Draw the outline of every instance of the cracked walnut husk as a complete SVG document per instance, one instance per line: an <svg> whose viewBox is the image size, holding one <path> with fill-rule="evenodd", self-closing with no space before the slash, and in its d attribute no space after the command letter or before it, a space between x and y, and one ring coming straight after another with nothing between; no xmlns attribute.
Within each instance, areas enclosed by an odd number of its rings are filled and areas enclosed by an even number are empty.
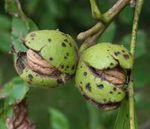
<svg viewBox="0 0 150 129"><path fill-rule="evenodd" d="M23 41L24 41L24 45L26 46L27 50L26 52L18 52L16 61L15 62L16 69L21 78L28 83L33 86L40 87L56 87L60 84L64 83L69 80L74 76L78 59L78 49L76 43L71 36L62 32L58 30L37 30L39 31L30 32Z"/></svg>
<svg viewBox="0 0 150 129"><path fill-rule="evenodd" d="M125 97L126 95L126 89L129 81L130 71L132 67L132 56L126 48L120 45L117 45L109 43L100 43L84 50L79 60L75 78L76 85L80 91L83 96L89 101L95 104L96 106L105 110L109 110L117 108Z"/></svg>

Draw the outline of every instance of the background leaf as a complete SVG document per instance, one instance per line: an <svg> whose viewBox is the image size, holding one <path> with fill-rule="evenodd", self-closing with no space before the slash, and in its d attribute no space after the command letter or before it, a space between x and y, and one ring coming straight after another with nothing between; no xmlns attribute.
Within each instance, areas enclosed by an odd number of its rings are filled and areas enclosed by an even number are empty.
<svg viewBox="0 0 150 129"><path fill-rule="evenodd" d="M5 98L5 103L8 105L12 105L18 102L19 102L24 99L29 89L29 88L25 82L18 77L17 77L13 79L9 82L10 83L5 84L1 92L0 97L1 98Z"/></svg>
<svg viewBox="0 0 150 129"><path fill-rule="evenodd" d="M97 108L93 108L93 106L91 104L87 103L87 105L89 113L89 125L90 129L97 129L102 128L101 125L102 127L102 123L100 122L103 122L99 120L99 112L100 112Z"/></svg>
<svg viewBox="0 0 150 129"><path fill-rule="evenodd" d="M90 6L88 1L76 0L47 0L43 1L39 0L20 0L23 10L25 13L23 17L18 21L20 14L17 9L16 0L6 0L9 4L9 12L12 11L13 13L15 23L13 25L17 30L21 33L13 32L15 37L10 38L11 32L13 29L11 28L12 22L11 16L7 14L4 9L4 0L0 0L0 67L1 74L0 79L0 84L1 88L13 78L17 76L17 74L15 71L13 60L13 56L9 54L12 38L18 50L22 50L21 46L19 46L22 40L26 35L29 32L38 28L27 16L34 20L40 29L55 29L59 28L60 30L70 34L75 38L78 33L82 31L86 30L95 24L96 22L91 15ZM39 89L31 88L27 96L27 100L30 118L37 125L37 129L49 129L49 116L47 112L50 106L51 107L58 109L66 115L69 122L70 129L88 129L100 127L97 129L112 129L116 116L117 110L110 112L105 112L101 110L96 108L92 105L88 106L84 98L80 94L78 90L74 86L74 80L69 83L65 84L65 86L54 89ZM149 96L150 86L150 58L149 54L150 46L149 42L150 40L150 28L149 26L150 20L148 17L150 13L149 4L150 6L150 0L145 1L142 13L139 24L140 29L144 35L139 38L140 42L139 41L140 46L136 48L137 53L136 58L134 73L135 81L135 86L138 116L140 127L146 124L150 119L150 101ZM131 29L132 21L133 9L128 6L120 14L113 22L115 28L109 28L105 31L111 31L107 34L103 34L103 38L101 37L99 42L106 41L115 43L120 42L126 35L131 35ZM98 0L98 5L104 13L106 11L117 1L113 0L108 0L107 2L104 0ZM5 103L1 101L5 101L5 99L0 99L0 106L4 107ZM0 112L5 110L1 108ZM19 34L22 33L21 37L19 37ZM0 120L2 117L0 113ZM2 126L0 122L0 129ZM125 42L129 43L129 40ZM143 41L143 36L145 38Z"/></svg>
<svg viewBox="0 0 150 129"><path fill-rule="evenodd" d="M49 111L50 117L50 121L52 129L69 129L69 122L67 118L63 113L56 109L50 108Z"/></svg>
<svg viewBox="0 0 150 129"><path fill-rule="evenodd" d="M128 25L132 25L133 15L133 9L131 7L127 6L119 15L119 18L121 22Z"/></svg>
<svg viewBox="0 0 150 129"><path fill-rule="evenodd" d="M6 120L7 118L12 116L13 112L11 107L6 107L8 108L3 108L3 110L4 111L0 112L0 117L1 115L0 120L0 129L8 129L6 124ZM0 101L1 101L1 100L0 99Z"/></svg>
<svg viewBox="0 0 150 129"><path fill-rule="evenodd" d="M25 15L23 11L19 2L20 1L14 0L5 0L5 7L6 11L12 15L12 31L11 36L12 42L11 46L12 44L13 46L16 50L17 51L26 51L26 47L23 45L23 41L28 32L35 30L37 30L37 27L35 23Z"/></svg>
<svg viewBox="0 0 150 129"><path fill-rule="evenodd" d="M1 36L0 41L0 50L3 52L8 52L10 49L10 41L11 43L10 38L10 33L9 28L10 30L11 22L10 23L9 18L4 15L0 15L0 38Z"/></svg>
<svg viewBox="0 0 150 129"><path fill-rule="evenodd" d="M122 103L120 108L119 109L115 124L114 129L130 129L129 116L129 103L127 99L125 99ZM138 129L137 120L136 115L136 111L135 114L135 123L136 129Z"/></svg>
<svg viewBox="0 0 150 129"><path fill-rule="evenodd" d="M130 129L129 122L129 108L127 107L129 107L127 99L126 101L125 99L122 103L120 108L119 109L115 124L114 129Z"/></svg>
<svg viewBox="0 0 150 129"><path fill-rule="evenodd" d="M136 58L137 58L145 54L146 54L146 33L145 35L144 31L139 30L137 34L137 38L136 49L136 55L135 53ZM131 41L131 35L129 34L127 35L123 38L122 42L129 50L130 39Z"/></svg>
<svg viewBox="0 0 150 129"><path fill-rule="evenodd" d="M99 44L101 42L112 42L115 36L116 28L116 26L114 22L110 24L110 25L107 29L100 37L98 40Z"/></svg>
<svg viewBox="0 0 150 129"><path fill-rule="evenodd" d="M134 76L135 82L135 86L138 87L144 87L145 85L150 83L150 71L148 61L149 60L147 56L145 55L142 56L135 60Z"/></svg>
<svg viewBox="0 0 150 129"><path fill-rule="evenodd" d="M4 30L4 31L9 29L11 25L10 19L6 16L1 14L0 15L0 28L3 30L0 30L0 31Z"/></svg>

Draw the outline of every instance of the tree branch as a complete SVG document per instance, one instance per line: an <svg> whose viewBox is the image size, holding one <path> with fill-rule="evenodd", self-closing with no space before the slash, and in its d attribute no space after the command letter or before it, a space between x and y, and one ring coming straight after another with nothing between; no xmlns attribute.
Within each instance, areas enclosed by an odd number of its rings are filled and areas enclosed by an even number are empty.
<svg viewBox="0 0 150 129"><path fill-rule="evenodd" d="M130 0L118 0L115 5L111 8L105 13L103 15L104 20L107 24L108 23L113 20L113 18L119 14L123 8L127 6L130 2Z"/></svg>
<svg viewBox="0 0 150 129"><path fill-rule="evenodd" d="M80 49L80 51L83 50L83 48L86 48L94 44L90 42L93 41L94 43L97 38L97 37L101 35L111 22L120 12L122 9L130 3L130 0L118 0L114 6L106 12L107 13L102 14L98 11L100 13L100 17L98 23L97 21L96 25L86 31L79 33L77 37L78 40L83 41L83 47L81 46L82 49ZM95 10L97 10L98 7L97 7L95 0L90 0L91 4L92 11ZM93 12L92 13L93 15Z"/></svg>
<svg viewBox="0 0 150 129"><path fill-rule="evenodd" d="M97 19L97 20L101 19L101 15L102 16L100 11L97 5L96 0L90 0L91 8L91 10L93 18Z"/></svg>
<svg viewBox="0 0 150 129"><path fill-rule="evenodd" d="M137 0L135 10L133 23L132 34L130 46L130 51L133 56L133 61L134 63L135 53L136 42L137 36L138 24L140 15L141 13L142 7L144 0ZM128 89L129 99L129 106L130 122L130 129L134 129L136 128L135 125L135 111L134 111L135 109L134 104L135 106L134 101L134 90L133 85L134 87L133 78L133 69L130 77L130 81Z"/></svg>
<svg viewBox="0 0 150 129"><path fill-rule="evenodd" d="M88 38L89 37L93 36L94 34L99 33L97 32L101 30L105 27L104 24L101 22L97 22L96 25L95 25L91 28L84 32L79 33L77 37L78 40L84 40Z"/></svg>

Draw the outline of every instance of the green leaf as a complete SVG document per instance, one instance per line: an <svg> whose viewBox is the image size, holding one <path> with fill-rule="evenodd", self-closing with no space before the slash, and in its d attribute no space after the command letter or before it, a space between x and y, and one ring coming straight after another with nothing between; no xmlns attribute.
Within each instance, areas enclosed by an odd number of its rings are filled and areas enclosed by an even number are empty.
<svg viewBox="0 0 150 129"><path fill-rule="evenodd" d="M12 23L12 43L15 49L19 51L26 51L26 47L24 46L23 41L26 36L28 33L29 32L37 29L35 24L30 20L27 20L25 23L22 19L18 18L13 18ZM26 23L27 21L28 25Z"/></svg>
<svg viewBox="0 0 150 129"><path fill-rule="evenodd" d="M50 15L49 11L47 12L45 12L43 16L42 14L40 21L40 25L42 26L42 29L48 28L55 29L58 27L57 19L52 15ZM50 24L49 25L49 23L50 23Z"/></svg>
<svg viewBox="0 0 150 129"><path fill-rule="evenodd" d="M120 108L119 109L118 113L114 127L114 129L130 129L130 125L129 120L130 119L129 116L129 103L127 99L125 99L122 103ZM137 119L135 116L135 121L136 129L138 129L137 124Z"/></svg>
<svg viewBox="0 0 150 129"><path fill-rule="evenodd" d="M107 2L102 0L98 1L100 0L97 0L98 5L99 5L101 10L103 11L101 12L106 12L108 9L112 7L112 6L111 2Z"/></svg>
<svg viewBox="0 0 150 129"><path fill-rule="evenodd" d="M33 15L34 13L34 12L38 6L40 0L31 0L27 2L29 3L24 5L26 6L25 7L28 14ZM40 6L41 6L41 5L40 4ZM39 10L38 9L38 11L39 11Z"/></svg>
<svg viewBox="0 0 150 129"><path fill-rule="evenodd" d="M18 77L17 77L13 79L9 82L10 83L5 84L0 95L0 98L4 98L5 100L6 105L12 105L18 102L19 102L25 98L27 93L29 89L29 88L25 82Z"/></svg>
<svg viewBox="0 0 150 129"><path fill-rule="evenodd" d="M12 37L12 44L17 51L26 51L26 49L24 45L23 44L23 40L27 34L28 33L31 31L36 30L38 29L35 23L25 15L18 0L5 0L5 7L7 12L12 15L12 35L11 33Z"/></svg>
<svg viewBox="0 0 150 129"><path fill-rule="evenodd" d="M63 10L64 8L61 7L65 4L62 4L62 1L60 5L57 3L59 0L56 1L56 0L47 0L46 2L47 2L48 7L49 11L53 17L62 17L63 16L63 11L65 11ZM60 8L58 6L60 6ZM50 4L49 3L50 3ZM61 5L61 6L60 5ZM60 10L61 10L61 11Z"/></svg>
<svg viewBox="0 0 150 129"><path fill-rule="evenodd" d="M11 32L12 36L11 38L12 40L12 44L16 50L21 51L26 51L26 48L23 43L23 40L28 32L26 25L20 18L13 18L12 23L12 34Z"/></svg>
<svg viewBox="0 0 150 129"><path fill-rule="evenodd" d="M5 10L10 14L16 16L18 16L20 12L18 11L17 4L17 0L5 0ZM19 12L19 13L18 14L18 12Z"/></svg>
<svg viewBox="0 0 150 129"><path fill-rule="evenodd" d="M146 52L146 33L145 35L144 31L140 31L142 30L138 31L137 36L136 51L136 55L135 53L136 58L141 56L145 54ZM122 41L123 45L129 49L130 45L131 35L129 34L125 36Z"/></svg>
<svg viewBox="0 0 150 129"><path fill-rule="evenodd" d="M121 12L119 15L119 18L121 22L128 25L132 24L133 16L134 13L133 12L132 8L128 6L122 11Z"/></svg>
<svg viewBox="0 0 150 129"><path fill-rule="evenodd" d="M69 122L67 118L63 113L58 110L51 108L49 110L50 117L50 121L52 129L69 129Z"/></svg>
<svg viewBox="0 0 150 129"><path fill-rule="evenodd" d="M0 129L8 129L6 125L6 122L7 118L12 116L13 112L12 108L10 107L6 107L8 108L4 108L3 110L4 111L0 113Z"/></svg>
<svg viewBox="0 0 150 129"><path fill-rule="evenodd" d="M1 15L0 13L0 27L2 31L4 29L5 30L10 28L11 23L9 17L8 19L5 15Z"/></svg>
<svg viewBox="0 0 150 129"><path fill-rule="evenodd" d="M5 99L0 99L0 129L8 129L6 126L6 122L7 118L12 116L13 112L12 107L7 105L5 102Z"/></svg>
<svg viewBox="0 0 150 129"><path fill-rule="evenodd" d="M90 121L89 125L90 129L100 129L101 128L101 124L102 124L100 120L99 122L99 118L100 114L99 112L101 111L96 108L94 108L91 104L87 103L87 107L89 112L89 123Z"/></svg>
<svg viewBox="0 0 150 129"><path fill-rule="evenodd" d="M142 87L149 83L150 83L150 74L149 63L147 62L149 59L150 58L145 55L144 55L140 57L135 60L134 73L135 87Z"/></svg>
<svg viewBox="0 0 150 129"><path fill-rule="evenodd" d="M111 23L110 25L106 30L100 37L98 40L98 42L112 42L114 38L116 30L116 26L115 23Z"/></svg>
<svg viewBox="0 0 150 129"><path fill-rule="evenodd" d="M1 116L0 118L0 125L1 125L0 129L8 129L6 125L6 121L4 119L3 120Z"/></svg>
<svg viewBox="0 0 150 129"><path fill-rule="evenodd" d="M138 31L137 36L136 50L135 57L136 57L134 69L134 74L135 86L138 87L142 87L146 85L146 84L150 82L150 77L149 73L150 73L149 67L149 63L144 63L148 61L146 60L149 60L149 57L145 56L147 55L146 44L146 35L143 31L139 30L141 31ZM129 34L124 37L122 41L123 45L129 49L130 45L131 35Z"/></svg>
<svg viewBox="0 0 150 129"><path fill-rule="evenodd" d="M57 109L58 109L64 113L62 114L66 114L68 119L69 119L69 125L70 129L87 129L87 123L89 123L89 115L87 112L86 102L85 101L80 94L77 88L75 87L74 86L74 81L69 81L62 87L51 89L46 89L32 88L29 90L29 94L27 96L28 108L33 120L35 120L34 121L39 129L52 129L52 127L49 127L49 123L51 125L52 120L49 120L50 122L51 123L47 122L48 118L47 111L50 107L54 107ZM38 102L41 101L42 99L42 102ZM41 112L43 113L38 113Z"/></svg>
<svg viewBox="0 0 150 129"><path fill-rule="evenodd" d="M3 80L3 77L2 74L3 76L2 71L2 67L0 67L0 88Z"/></svg>
<svg viewBox="0 0 150 129"><path fill-rule="evenodd" d="M10 42L11 44L10 38L10 34L9 30L10 32L10 27L11 23L9 19L10 18L8 18L4 15L0 15L0 51L5 52L7 52L7 54L10 49Z"/></svg>
<svg viewBox="0 0 150 129"><path fill-rule="evenodd" d="M71 12L71 18L81 26L86 27L88 27L92 25L93 23L94 25L94 21L91 16L90 10L89 10L85 8L84 9L78 6L77 5L76 9L72 9Z"/></svg>
<svg viewBox="0 0 150 129"><path fill-rule="evenodd" d="M9 83L5 84L3 88L0 91L0 129L7 129L6 124L6 122L7 118L11 117L13 114L13 110L12 105L13 105L21 101L25 98L27 93L29 89L29 88L19 77L15 77L17 78L12 79Z"/></svg>
<svg viewBox="0 0 150 129"><path fill-rule="evenodd" d="M5 99L4 98L0 98L0 115L3 111L5 106ZM1 95L1 91L0 93Z"/></svg>
<svg viewBox="0 0 150 129"><path fill-rule="evenodd" d="M128 106L128 101L126 100L124 100L121 105L120 109L119 109L115 124L114 129L130 129L129 122L129 112L128 108L129 104Z"/></svg>
<svg viewBox="0 0 150 129"><path fill-rule="evenodd" d="M1 36L0 41L0 50L3 52L7 52L7 54L10 50L10 41L11 43L10 37L10 33L8 32L2 31L4 32L0 31L0 38Z"/></svg>

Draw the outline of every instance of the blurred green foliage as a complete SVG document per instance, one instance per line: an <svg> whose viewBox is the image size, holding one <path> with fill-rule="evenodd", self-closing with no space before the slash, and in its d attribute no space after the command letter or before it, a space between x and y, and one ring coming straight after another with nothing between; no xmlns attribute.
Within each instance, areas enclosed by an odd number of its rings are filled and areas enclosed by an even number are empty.
<svg viewBox="0 0 150 129"><path fill-rule="evenodd" d="M52 124L50 126L54 129L69 129L69 122L67 118L61 111L51 108L49 110L50 118L50 122L48 122Z"/></svg>
<svg viewBox="0 0 150 129"><path fill-rule="evenodd" d="M74 81L70 81L65 86L54 89L44 90L46 89L37 89L31 88L27 97L30 118L37 125L37 129L112 129L115 122L117 111L111 112L104 112L96 108L90 104L87 104L76 88L74 86ZM22 0L21 3L23 7L24 12L38 25L40 29L54 29L58 28L63 31L72 35L75 37L78 33L85 30L90 27L96 23L91 16L89 1L87 0ZM141 129L143 129L142 126L148 121L150 121L150 98L149 100L150 94L149 95L150 86L150 53L149 55L150 46L149 42L150 38L150 25L149 27L150 19L149 17L150 11L149 7L150 1L145 1L140 21L139 28L136 51L136 57L134 73L135 75L135 82L136 86L135 88L136 94L137 108L139 121ZM6 14L4 7L4 0L0 0L0 5L0 71L0 87L16 82L14 85L24 85L24 82L19 81L19 82L14 79L17 75L15 71L13 61L13 57L10 53L12 40L19 45L21 45L21 38L25 36L27 32L23 27L25 23L16 19L11 19L10 15ZM119 15L98 40L98 42L112 42L116 43L123 44L128 48L129 46L132 23L133 15L133 9L127 6ZM114 4L115 0L98 0L100 8L103 12L110 8ZM14 94L19 96L19 92L13 94L13 89L9 88L11 101L17 100L18 96L13 96ZM11 37L11 25L14 25L15 30L12 31L13 37ZM18 34L16 33L18 28L20 30L21 27L24 30ZM22 92L25 93L27 89L22 87ZM21 36L19 39L14 36L21 34ZM1 97L0 106L4 104ZM37 29L36 26L29 26L33 29ZM4 129L3 125L0 125L0 129ZM12 113L8 109L8 114ZM26 33L21 33L26 31ZM146 128L149 129L150 127Z"/></svg>
<svg viewBox="0 0 150 129"><path fill-rule="evenodd" d="M18 77L14 77L11 81L5 84L3 89L0 90L0 117L1 115L0 120L0 129L7 129L6 124L5 125L6 121L7 118L12 116L13 112L12 105L14 105L16 103L21 101L26 95L29 89L29 87Z"/></svg>

